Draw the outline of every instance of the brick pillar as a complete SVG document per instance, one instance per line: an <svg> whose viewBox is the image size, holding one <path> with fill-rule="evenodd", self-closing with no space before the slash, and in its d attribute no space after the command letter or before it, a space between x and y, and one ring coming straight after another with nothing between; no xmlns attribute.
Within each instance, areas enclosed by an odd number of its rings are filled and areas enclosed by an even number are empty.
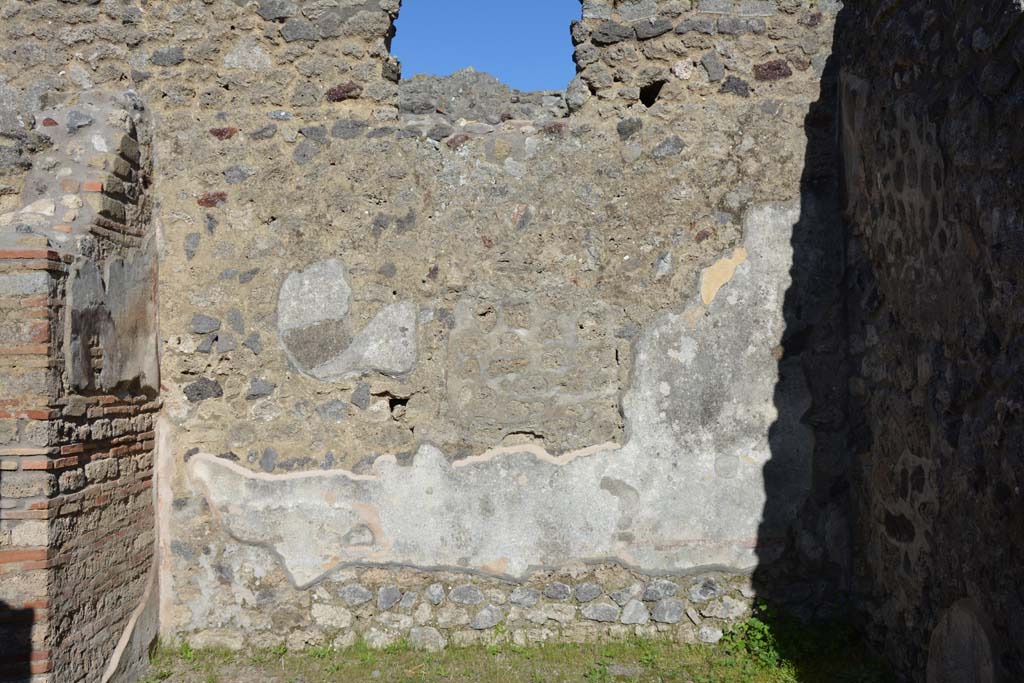
<svg viewBox="0 0 1024 683"><path fill-rule="evenodd" d="M37 115L35 133L46 138L45 161L28 172L20 208L0 216L0 602L0 680L58 681L68 683L100 681L151 579L155 541L155 525L152 487L155 413L160 409L156 354L156 259L149 236L149 211L145 193L145 151L140 144L141 109L136 100L90 93L72 104Z"/></svg>
<svg viewBox="0 0 1024 683"><path fill-rule="evenodd" d="M59 380L55 350L55 323L60 314L59 294L68 263L54 250L29 246L0 249L0 415L0 680L24 678L31 674L44 674L50 670L49 609L48 581L52 565L49 547L49 524L52 512L47 503L57 490L54 466L60 463L60 449L50 443L53 418L59 413L50 406Z"/></svg>

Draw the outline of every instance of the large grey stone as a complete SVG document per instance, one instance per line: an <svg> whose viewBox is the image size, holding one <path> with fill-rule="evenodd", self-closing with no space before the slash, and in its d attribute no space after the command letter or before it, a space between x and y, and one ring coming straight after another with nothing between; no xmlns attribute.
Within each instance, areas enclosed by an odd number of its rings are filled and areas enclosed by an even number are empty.
<svg viewBox="0 0 1024 683"><path fill-rule="evenodd" d="M599 622L614 623L619 619L620 612L619 607L611 603L605 602L595 602L582 608L581 615L588 620Z"/></svg>
<svg viewBox="0 0 1024 683"><path fill-rule="evenodd" d="M378 589L377 602L377 606L378 610L387 610L399 603L402 597L402 592L397 586L385 586Z"/></svg>
<svg viewBox="0 0 1024 683"><path fill-rule="evenodd" d="M436 628L428 626L414 627L410 630L409 637L409 644L413 649L431 652L438 652L444 649L447 645L447 641Z"/></svg>
<svg viewBox="0 0 1024 683"><path fill-rule="evenodd" d="M675 624L681 621L686 609L686 605L683 601L676 598L664 598L657 603L652 613L652 619L657 622L671 624Z"/></svg>
<svg viewBox="0 0 1024 683"><path fill-rule="evenodd" d="M639 625L646 624L650 619L650 613L645 605L641 602L637 600L631 600L623 607L620 620L622 624L629 625Z"/></svg>
<svg viewBox="0 0 1024 683"><path fill-rule="evenodd" d="M603 595L604 590L599 584L588 582L576 586L575 593L576 600L582 603L590 602Z"/></svg>
<svg viewBox="0 0 1024 683"><path fill-rule="evenodd" d="M428 599L434 606L439 605L445 600L445 591L443 585L439 583L434 583L427 588L426 593Z"/></svg>
<svg viewBox="0 0 1024 683"><path fill-rule="evenodd" d="M504 617L501 609L493 605L488 605L476 613L469 624L471 628L477 630L483 630L492 628L501 622Z"/></svg>
<svg viewBox="0 0 1024 683"><path fill-rule="evenodd" d="M675 596L678 591L678 586L674 582L664 579L657 579L646 586L643 592L642 600L647 601L658 601L664 598Z"/></svg>
<svg viewBox="0 0 1024 683"><path fill-rule="evenodd" d="M629 586L619 590L613 591L610 596L620 607L624 606L632 600L641 598L644 590L644 585L639 583L634 583Z"/></svg>
<svg viewBox="0 0 1024 683"><path fill-rule="evenodd" d="M568 599L572 594L572 590L570 586L560 582L554 582L546 586L543 592L545 597L549 599L563 601Z"/></svg>
<svg viewBox="0 0 1024 683"><path fill-rule="evenodd" d="M370 602L373 598L373 593L368 589L363 586L356 584L346 586L339 591L339 595L344 602L350 606L358 606Z"/></svg>
<svg viewBox="0 0 1024 683"><path fill-rule="evenodd" d="M254 400L268 396L272 394L276 388L275 384L264 379L260 378L251 378L250 385L246 395L246 400Z"/></svg>
<svg viewBox="0 0 1024 683"><path fill-rule="evenodd" d="M512 604L528 607L532 607L537 604L540 599L541 594L538 590L528 587L517 587L512 592L509 599Z"/></svg>
<svg viewBox="0 0 1024 683"><path fill-rule="evenodd" d="M698 603L705 602L711 599L719 597L725 594L724 588L712 577L705 577L691 584L689 591L689 598L691 602Z"/></svg>
<svg viewBox="0 0 1024 683"><path fill-rule="evenodd" d="M214 332L220 329L221 324L219 320L210 316L203 314L194 314L191 320L190 328L193 333L200 334L205 334Z"/></svg>
<svg viewBox="0 0 1024 683"><path fill-rule="evenodd" d="M449 591L448 598L451 602L461 605L474 605L481 604L484 600L484 594L476 587L469 584L465 584L454 587Z"/></svg>

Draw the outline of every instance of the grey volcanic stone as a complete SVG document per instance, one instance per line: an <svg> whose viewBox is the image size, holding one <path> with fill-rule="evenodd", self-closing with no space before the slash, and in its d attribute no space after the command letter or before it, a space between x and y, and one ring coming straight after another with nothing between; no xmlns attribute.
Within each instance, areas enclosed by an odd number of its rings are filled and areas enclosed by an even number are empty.
<svg viewBox="0 0 1024 683"><path fill-rule="evenodd" d="M612 592L610 596L619 606L623 606L632 600L638 599L642 596L644 589L643 584L635 583L630 586L617 591Z"/></svg>
<svg viewBox="0 0 1024 683"><path fill-rule="evenodd" d="M644 590L642 599L645 601L658 601L664 598L675 596L678 591L678 586L673 582L663 579L659 579L647 585Z"/></svg>
<svg viewBox="0 0 1024 683"><path fill-rule="evenodd" d="M699 603L722 596L725 592L718 582L712 577L706 577L690 585L689 598L691 602Z"/></svg>
<svg viewBox="0 0 1024 683"><path fill-rule="evenodd" d="M285 19L296 15L299 11L297 5L289 0L260 0L257 12L264 19L270 21L281 19Z"/></svg>
<svg viewBox="0 0 1024 683"><path fill-rule="evenodd" d="M357 407L361 409L366 409L371 403L370 385L364 382L365 383L359 383L351 395L350 402Z"/></svg>
<svg viewBox="0 0 1024 683"><path fill-rule="evenodd" d="M413 649L431 652L438 652L444 649L447 645L447 641L436 628L428 626L414 627L410 630L409 637L409 644Z"/></svg>
<svg viewBox="0 0 1024 683"><path fill-rule="evenodd" d="M277 125L272 123L271 123L250 133L249 138L257 140L267 140L273 138L277 131Z"/></svg>
<svg viewBox="0 0 1024 683"><path fill-rule="evenodd" d="M546 586L544 590L544 596L553 600L567 600L572 594L572 588L564 583L556 582Z"/></svg>
<svg viewBox="0 0 1024 683"><path fill-rule="evenodd" d="M672 30L672 24L668 19L661 18L659 19L650 19L638 22L633 25L636 35L639 40L647 40L664 34Z"/></svg>
<svg viewBox="0 0 1024 683"><path fill-rule="evenodd" d="M730 75L726 79L721 88L721 93L730 93L745 98L750 96L750 88L748 82L735 76Z"/></svg>
<svg viewBox="0 0 1024 683"><path fill-rule="evenodd" d="M723 63L717 52L713 50L704 54L701 59L701 63L707 72L710 81L713 82L721 81L725 76L725 68Z"/></svg>
<svg viewBox="0 0 1024 683"><path fill-rule="evenodd" d="M590 602L601 596L604 592L603 588L595 583L590 582L579 585L575 590L575 596L578 601L582 603Z"/></svg>
<svg viewBox="0 0 1024 683"><path fill-rule="evenodd" d="M589 620L598 622L615 623L619 618L620 608L612 603L604 602L597 602L588 605L582 609L581 613L583 617Z"/></svg>
<svg viewBox="0 0 1024 683"><path fill-rule="evenodd" d="M92 125L94 122L94 117L77 110L72 110L68 115L66 123L66 127L69 133L73 134L80 129Z"/></svg>
<svg viewBox="0 0 1024 683"><path fill-rule="evenodd" d="M160 66L173 66L181 64L185 61L184 53L182 47L172 47L155 51L150 58L151 63Z"/></svg>
<svg viewBox="0 0 1024 683"><path fill-rule="evenodd" d="M609 45L624 41L633 39L636 35L635 31L632 27L623 25L613 21L603 21L593 32L591 38L592 42L596 45Z"/></svg>
<svg viewBox="0 0 1024 683"><path fill-rule="evenodd" d="M288 19L279 31L286 42L305 41L315 41L319 39L318 33L312 22L304 19Z"/></svg>
<svg viewBox="0 0 1024 683"><path fill-rule="evenodd" d="M193 333L200 334L205 334L214 332L220 329L221 324L219 320L213 317L203 314L196 313L191 319L190 328Z"/></svg>
<svg viewBox="0 0 1024 683"><path fill-rule="evenodd" d="M674 33L683 34L691 32L696 32L710 35L715 33L715 20L710 18L697 17L693 18L689 18L680 23L676 28Z"/></svg>
<svg viewBox="0 0 1024 683"><path fill-rule="evenodd" d="M225 181L230 185L240 184L253 175L253 171L250 168L238 165L234 165L224 171Z"/></svg>
<svg viewBox="0 0 1024 683"><path fill-rule="evenodd" d="M585 80L581 77L577 75L570 83L566 91L566 102L570 111L575 112L582 108L585 103L589 100L592 94Z"/></svg>
<svg viewBox="0 0 1024 683"><path fill-rule="evenodd" d="M415 591L409 591L404 594L399 604L399 609L405 612L410 611L415 605L419 594Z"/></svg>
<svg viewBox="0 0 1024 683"><path fill-rule="evenodd" d="M426 591L426 595L429 601L435 606L441 604L445 598L445 590L441 583L434 583L429 586Z"/></svg>
<svg viewBox="0 0 1024 683"><path fill-rule="evenodd" d="M377 602L377 608L382 611L387 610L400 602L402 598L402 592L396 586L385 586L378 589Z"/></svg>
<svg viewBox="0 0 1024 683"><path fill-rule="evenodd" d="M492 605L489 605L482 609L475 615L470 623L471 628L477 630L483 630L492 628L502 621L503 614L500 608Z"/></svg>
<svg viewBox="0 0 1024 683"><path fill-rule="evenodd" d="M646 624L650 618L650 614L646 606L638 600L633 599L629 601L623 608L620 620L622 624L631 625L639 625Z"/></svg>
<svg viewBox="0 0 1024 683"><path fill-rule="evenodd" d="M449 593L448 597L451 602L461 605L476 605L484 602L484 595L476 586L465 584L453 588Z"/></svg>
<svg viewBox="0 0 1024 683"><path fill-rule="evenodd" d="M321 144L325 144L328 140L328 132L325 126L307 126L299 128L299 132L303 136Z"/></svg>
<svg viewBox="0 0 1024 683"><path fill-rule="evenodd" d="M527 587L517 587L512 592L509 599L511 603L526 607L532 607L538 603L541 595L539 591L535 589Z"/></svg>
<svg viewBox="0 0 1024 683"><path fill-rule="evenodd" d="M367 122L353 119L337 120L332 127L330 133L332 137L343 139L353 139L365 133L369 126Z"/></svg>
<svg viewBox="0 0 1024 683"><path fill-rule="evenodd" d="M642 120L638 118L629 118L620 121L617 125L617 131L620 139L627 140L641 130L643 126Z"/></svg>
<svg viewBox="0 0 1024 683"><path fill-rule="evenodd" d="M325 420L336 422L343 421L348 415L348 403L342 400L332 400L316 406L316 411L319 416Z"/></svg>
<svg viewBox="0 0 1024 683"><path fill-rule="evenodd" d="M200 402L212 398L218 398L223 396L223 390L220 384L213 380L204 377L186 386L183 391L187 399L191 402Z"/></svg>
<svg viewBox="0 0 1024 683"><path fill-rule="evenodd" d="M261 378L253 378L250 382L250 386L246 394L246 400L254 400L271 395L276 388L276 384L270 382Z"/></svg>
<svg viewBox="0 0 1024 683"><path fill-rule="evenodd" d="M658 159L679 155L683 150L686 145L679 136L672 136L659 143L652 151L651 156Z"/></svg>
<svg viewBox="0 0 1024 683"><path fill-rule="evenodd" d="M356 584L345 586L339 593L339 595L344 603L349 606L356 606L364 604L372 600L373 596L372 592L363 586Z"/></svg>
<svg viewBox="0 0 1024 683"><path fill-rule="evenodd" d="M258 461L262 469L266 472L272 472L276 465L279 456L275 448L267 447Z"/></svg>
<svg viewBox="0 0 1024 683"><path fill-rule="evenodd" d="M681 600L676 598L666 598L659 601L652 612L652 617L654 621L662 623L675 624L680 621L685 613L686 607L685 603Z"/></svg>
<svg viewBox="0 0 1024 683"><path fill-rule="evenodd" d="M257 357L262 351L262 343L258 332L252 332L243 342L243 346L250 349Z"/></svg>
<svg viewBox="0 0 1024 683"><path fill-rule="evenodd" d="M197 232L188 233L185 238L184 249L187 260L191 261L195 256L198 250L201 240L201 234Z"/></svg>
<svg viewBox="0 0 1024 683"><path fill-rule="evenodd" d="M321 152L321 146L311 139L306 139L297 144L293 152L293 159L297 165L304 165L308 163Z"/></svg>

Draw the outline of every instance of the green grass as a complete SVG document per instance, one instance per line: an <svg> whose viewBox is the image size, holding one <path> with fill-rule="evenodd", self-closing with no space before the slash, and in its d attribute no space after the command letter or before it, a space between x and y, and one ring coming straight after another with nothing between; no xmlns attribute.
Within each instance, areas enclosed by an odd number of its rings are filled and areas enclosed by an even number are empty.
<svg viewBox="0 0 1024 683"><path fill-rule="evenodd" d="M381 683L610 683L614 681L637 681L644 683L885 683L892 680L878 661L867 655L857 635L847 626L839 624L807 626L781 618L762 607L749 619L736 627L716 646L679 644L665 640L632 640L589 644L560 643L523 647L507 644L461 648L451 647L437 654L416 652L403 640L383 650L373 650L361 642L343 651L323 644L295 654L281 647L270 650L236 653L220 650L195 650L185 645L158 649L153 658L151 672L145 683L233 683L243 681L264 681L268 683L347 683L351 681L377 681Z"/></svg>

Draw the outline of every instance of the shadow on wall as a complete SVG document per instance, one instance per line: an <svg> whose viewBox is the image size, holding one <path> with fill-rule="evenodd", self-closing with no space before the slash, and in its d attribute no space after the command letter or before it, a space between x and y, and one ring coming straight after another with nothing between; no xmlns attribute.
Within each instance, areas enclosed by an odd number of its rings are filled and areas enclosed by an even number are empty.
<svg viewBox="0 0 1024 683"><path fill-rule="evenodd" d="M0 599L0 682L29 680L31 673L33 609L17 609Z"/></svg>
<svg viewBox="0 0 1024 683"><path fill-rule="evenodd" d="M763 469L766 500L757 541L758 564L752 583L759 597L779 605L801 620L826 621L847 616L850 590L851 546L849 433L847 415L847 363L843 287L845 252L845 230L841 215L841 162L837 135L838 61L835 53L828 59L821 81L819 97L810 107L804 120L806 141L799 221L792 226L792 279L784 300L785 329L781 346L777 351L779 378L773 399L779 416L769 431L771 457ZM784 536L779 530L792 505L784 493L792 489L786 484L804 464L785 425L801 423L814 432L811 489L804 507ZM807 384L804 392L791 391L794 382L782 380L801 372ZM834 39L837 45L847 11L843 9L837 17Z"/></svg>

